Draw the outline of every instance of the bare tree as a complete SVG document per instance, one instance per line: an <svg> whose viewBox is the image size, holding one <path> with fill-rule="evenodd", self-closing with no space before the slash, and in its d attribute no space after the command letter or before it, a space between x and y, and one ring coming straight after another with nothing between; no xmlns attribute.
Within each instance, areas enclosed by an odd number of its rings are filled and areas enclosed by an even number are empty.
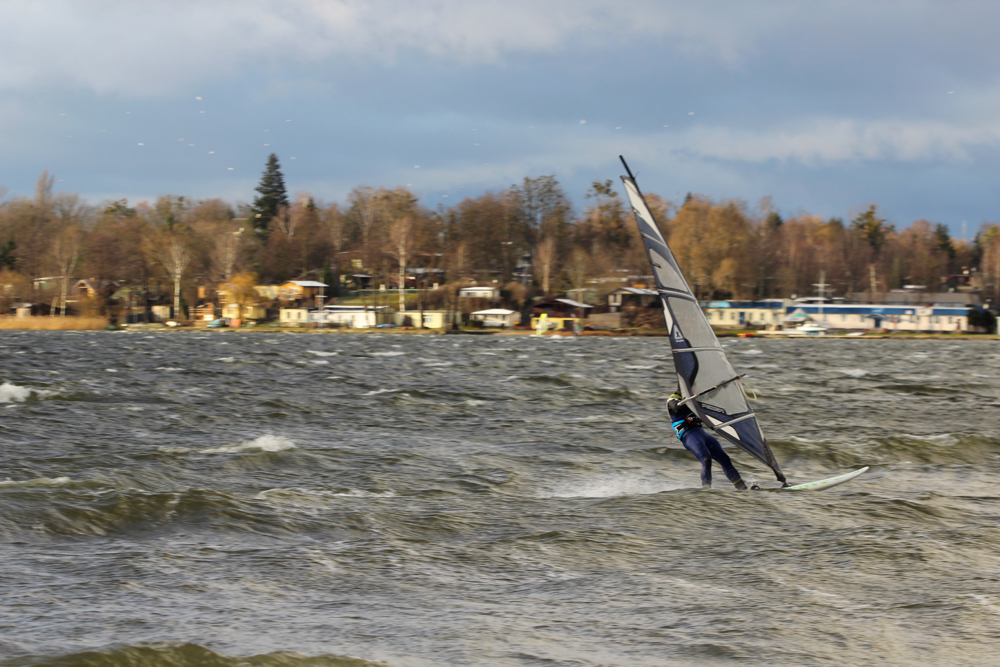
<svg viewBox="0 0 1000 667"><path fill-rule="evenodd" d="M379 201L381 195L371 187L361 187L355 189L350 195L352 203L356 206L358 212L366 263L370 263L369 248L370 237L379 217L380 211Z"/></svg>
<svg viewBox="0 0 1000 667"><path fill-rule="evenodd" d="M243 235L244 227L233 230L225 227L216 236L212 259L223 282L229 283L233 275L243 247Z"/></svg>
<svg viewBox="0 0 1000 667"><path fill-rule="evenodd" d="M296 228L300 219L289 207L283 206L279 206L276 214L272 219L275 225L284 235L288 239L294 238Z"/></svg>
<svg viewBox="0 0 1000 667"><path fill-rule="evenodd" d="M181 315L180 303L181 281L185 271L191 259L191 253L179 235L168 232L163 232L150 244L149 248L155 259L164 267L174 284L174 319L180 319Z"/></svg>
<svg viewBox="0 0 1000 667"><path fill-rule="evenodd" d="M61 296L60 300L62 316L65 316L68 296L69 283L73 271L77 263L81 240L81 236L79 228L75 226L70 226L57 236L53 244L52 257L62 279Z"/></svg>
<svg viewBox="0 0 1000 667"><path fill-rule="evenodd" d="M390 240L389 253L398 260L399 272L398 278L399 298L399 312L405 312L405 276L408 258L412 251L414 232L414 219L408 215L397 219L390 225Z"/></svg>
<svg viewBox="0 0 1000 667"><path fill-rule="evenodd" d="M542 290L545 295L550 294L550 280L553 272L556 259L557 244L555 236L547 236L535 247L534 264L534 268L535 274L541 278L542 284Z"/></svg>

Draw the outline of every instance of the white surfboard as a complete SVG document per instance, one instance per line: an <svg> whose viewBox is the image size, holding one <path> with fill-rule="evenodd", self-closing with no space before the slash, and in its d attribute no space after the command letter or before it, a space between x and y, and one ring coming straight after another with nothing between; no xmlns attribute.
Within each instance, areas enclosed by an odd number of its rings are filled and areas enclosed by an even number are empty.
<svg viewBox="0 0 1000 667"><path fill-rule="evenodd" d="M834 477L782 488L782 490L791 491L814 491L826 489L849 481L869 470L867 466L860 469Z"/></svg>

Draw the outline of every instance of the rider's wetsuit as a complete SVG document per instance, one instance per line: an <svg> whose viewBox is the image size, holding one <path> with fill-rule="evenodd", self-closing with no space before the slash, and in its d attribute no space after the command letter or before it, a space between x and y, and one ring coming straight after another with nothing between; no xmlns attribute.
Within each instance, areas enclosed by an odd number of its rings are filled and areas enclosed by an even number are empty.
<svg viewBox="0 0 1000 667"><path fill-rule="evenodd" d="M711 487L712 462L714 458L721 466L727 478L737 489L745 490L747 486L716 438L705 431L702 427L702 422L690 409L686 404L680 405L678 399L672 396L667 403L667 407L675 433L685 448L694 454L702 464L701 479L703 487Z"/></svg>

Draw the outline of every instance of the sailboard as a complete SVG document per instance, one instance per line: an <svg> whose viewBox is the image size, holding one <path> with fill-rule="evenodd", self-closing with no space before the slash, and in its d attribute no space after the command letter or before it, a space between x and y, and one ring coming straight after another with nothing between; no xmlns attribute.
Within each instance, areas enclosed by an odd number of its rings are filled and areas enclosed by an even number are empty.
<svg viewBox="0 0 1000 667"><path fill-rule="evenodd" d="M769 467L784 487L789 485L764 436L746 397L741 381L742 376L736 374L662 234L623 156L622 162L628 175L621 177L647 253L662 306L683 403L687 403L692 411L718 436L738 447Z"/></svg>
<svg viewBox="0 0 1000 667"><path fill-rule="evenodd" d="M786 486L781 490L790 491L814 491L821 490L842 484L855 478L867 471L870 469L866 466L857 470L847 473L829 478L805 483L792 486Z"/></svg>

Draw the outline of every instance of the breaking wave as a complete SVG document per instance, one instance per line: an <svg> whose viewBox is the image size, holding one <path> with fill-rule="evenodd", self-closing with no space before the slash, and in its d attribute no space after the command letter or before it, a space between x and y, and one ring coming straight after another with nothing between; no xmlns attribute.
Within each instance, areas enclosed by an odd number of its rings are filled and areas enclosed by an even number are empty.
<svg viewBox="0 0 1000 667"><path fill-rule="evenodd" d="M5 382L0 387L0 403L8 403L23 402L29 400L33 393L38 399L52 394L53 392L32 387L25 387Z"/></svg>
<svg viewBox="0 0 1000 667"><path fill-rule="evenodd" d="M233 453L256 452L277 452L284 451L296 448L295 444L283 436L279 436L268 434L249 441L246 441L237 445L225 446L201 450L201 453Z"/></svg>

